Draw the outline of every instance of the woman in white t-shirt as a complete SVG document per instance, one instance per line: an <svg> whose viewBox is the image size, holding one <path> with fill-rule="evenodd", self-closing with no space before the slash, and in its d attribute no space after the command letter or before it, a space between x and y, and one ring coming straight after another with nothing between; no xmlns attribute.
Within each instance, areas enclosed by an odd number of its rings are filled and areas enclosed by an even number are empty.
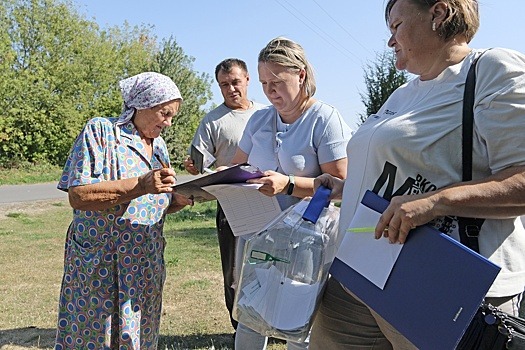
<svg viewBox="0 0 525 350"><path fill-rule="evenodd" d="M237 164L247 162L265 171L265 177L247 182L262 184L258 191L269 196L276 196L283 210L306 196L313 195L314 178L323 173L328 173L338 178L345 178L347 165L346 145L351 135L351 131L335 108L313 98L316 88L312 67L306 58L303 48L298 44L286 38L279 37L272 40L261 51L258 58L258 75L265 94L272 105L254 113L247 124L232 163ZM267 339L239 322L235 340L235 350L254 350L266 348ZM236 260L240 266L246 236L241 236L237 247ZM288 349L307 349L308 342L298 343L288 342Z"/></svg>
<svg viewBox="0 0 525 350"><path fill-rule="evenodd" d="M325 174L315 181L332 188L332 195L342 197L340 233L346 230L365 191L370 190L391 201L375 228L376 239L387 239L392 243L404 243L411 228L428 223L432 224L459 241L456 217L485 218L479 236L479 252L502 268L486 297L487 301L509 313L517 314L525 283L525 231L519 216L525 213L525 95L525 55L511 50L496 48L486 51L477 63L477 81L475 91L472 181L462 182L462 106L466 76L471 64L484 50L473 50L468 45L479 25L477 1L472 0L388 0L384 15L392 34L388 43L395 51L397 69L405 70L418 76L396 90L377 113L369 117L353 136L346 149L349 161L346 182ZM414 345L332 278L328 284L312 330L310 349L346 349L351 347L373 349L412 349Z"/></svg>

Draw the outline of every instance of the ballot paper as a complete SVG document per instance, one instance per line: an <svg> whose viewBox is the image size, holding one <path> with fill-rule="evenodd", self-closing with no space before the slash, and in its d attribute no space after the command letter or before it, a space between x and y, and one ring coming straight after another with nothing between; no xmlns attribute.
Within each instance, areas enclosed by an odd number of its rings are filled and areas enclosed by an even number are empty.
<svg viewBox="0 0 525 350"><path fill-rule="evenodd" d="M354 216L344 237L336 256L340 260L352 268L378 287L383 289L403 247L403 244L391 244L387 238L375 239L374 233L374 229L379 219L381 214L361 204L357 208ZM357 228L356 233L351 229ZM363 231L362 228L368 228Z"/></svg>
<svg viewBox="0 0 525 350"><path fill-rule="evenodd" d="M213 195L219 202L234 235L239 236L259 232L269 223L281 213L281 209L275 196L267 196L258 191L260 184L236 183L238 184L221 184L206 186L202 189Z"/></svg>
<svg viewBox="0 0 525 350"><path fill-rule="evenodd" d="M263 268L255 269L256 278L242 289L243 295L238 302L237 307L241 309L255 319L259 316L271 326L280 330L294 330L302 327L309 322L314 310L319 289L319 283L311 284L306 284L286 278L274 265L267 269Z"/></svg>

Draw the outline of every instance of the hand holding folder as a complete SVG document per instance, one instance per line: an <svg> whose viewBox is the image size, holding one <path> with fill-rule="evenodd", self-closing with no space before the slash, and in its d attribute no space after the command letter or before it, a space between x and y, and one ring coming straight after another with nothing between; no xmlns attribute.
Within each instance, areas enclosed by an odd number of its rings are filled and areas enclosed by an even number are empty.
<svg viewBox="0 0 525 350"><path fill-rule="evenodd" d="M330 271L333 277L341 283L394 327L420 349L454 349L465 331L483 299L499 272L500 268L480 255L430 226L424 225L412 230L402 248L383 289L378 288L375 284L344 262L350 260L344 254L344 248L339 250ZM380 213L384 211L389 202L368 190L361 201L361 205ZM344 237L341 247L348 243Z"/></svg>
<svg viewBox="0 0 525 350"><path fill-rule="evenodd" d="M193 143L190 147L190 158L192 159L194 166L199 172L201 174L205 172L209 172L208 168L216 161L215 157L204 148L200 149L196 147Z"/></svg>
<svg viewBox="0 0 525 350"><path fill-rule="evenodd" d="M177 193L193 198L195 202L200 202L213 200L217 199L213 195L203 189L203 187L211 185L224 184L244 183L249 179L258 178L263 176L263 172L258 168L247 163L243 163L231 167L221 171L206 175L184 183L176 184L173 188Z"/></svg>

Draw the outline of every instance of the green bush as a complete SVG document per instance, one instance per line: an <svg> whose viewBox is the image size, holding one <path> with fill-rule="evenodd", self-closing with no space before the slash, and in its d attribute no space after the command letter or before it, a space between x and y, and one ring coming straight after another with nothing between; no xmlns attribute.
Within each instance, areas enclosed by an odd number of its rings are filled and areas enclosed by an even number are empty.
<svg viewBox="0 0 525 350"><path fill-rule="evenodd" d="M177 84L184 98L184 106L173 128L165 132L173 165L180 166L197 125L205 112L203 108L211 97L210 80L207 74L198 74L192 70L193 58L185 54L174 38L158 43L151 26L130 27L125 23L120 27L101 29L96 22L84 19L69 0L7 0L0 2L0 87L0 166L8 167L21 162L44 162L62 167L76 137L87 120L99 116L108 117L117 116L121 113L122 101L117 82L123 78L146 71L155 71L170 76Z"/></svg>

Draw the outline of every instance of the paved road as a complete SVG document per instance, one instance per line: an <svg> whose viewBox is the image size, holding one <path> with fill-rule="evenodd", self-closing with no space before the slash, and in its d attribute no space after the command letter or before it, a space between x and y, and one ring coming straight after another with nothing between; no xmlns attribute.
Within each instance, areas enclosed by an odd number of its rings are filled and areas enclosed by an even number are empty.
<svg viewBox="0 0 525 350"><path fill-rule="evenodd" d="M27 185L4 185L0 186L0 204L26 202L39 200L62 199L66 199L68 194L56 188L57 182L53 182L51 183L46 183ZM188 175L176 175L180 183L196 178L196 176ZM522 216L522 221L525 226L525 216Z"/></svg>
<svg viewBox="0 0 525 350"><path fill-rule="evenodd" d="M55 181L50 183L46 183L26 185L4 185L0 186L0 204L33 201L38 200L61 199L67 199L67 193L59 190L56 188L57 184ZM195 178L195 176L189 175L177 175L179 182L185 182L191 179Z"/></svg>

